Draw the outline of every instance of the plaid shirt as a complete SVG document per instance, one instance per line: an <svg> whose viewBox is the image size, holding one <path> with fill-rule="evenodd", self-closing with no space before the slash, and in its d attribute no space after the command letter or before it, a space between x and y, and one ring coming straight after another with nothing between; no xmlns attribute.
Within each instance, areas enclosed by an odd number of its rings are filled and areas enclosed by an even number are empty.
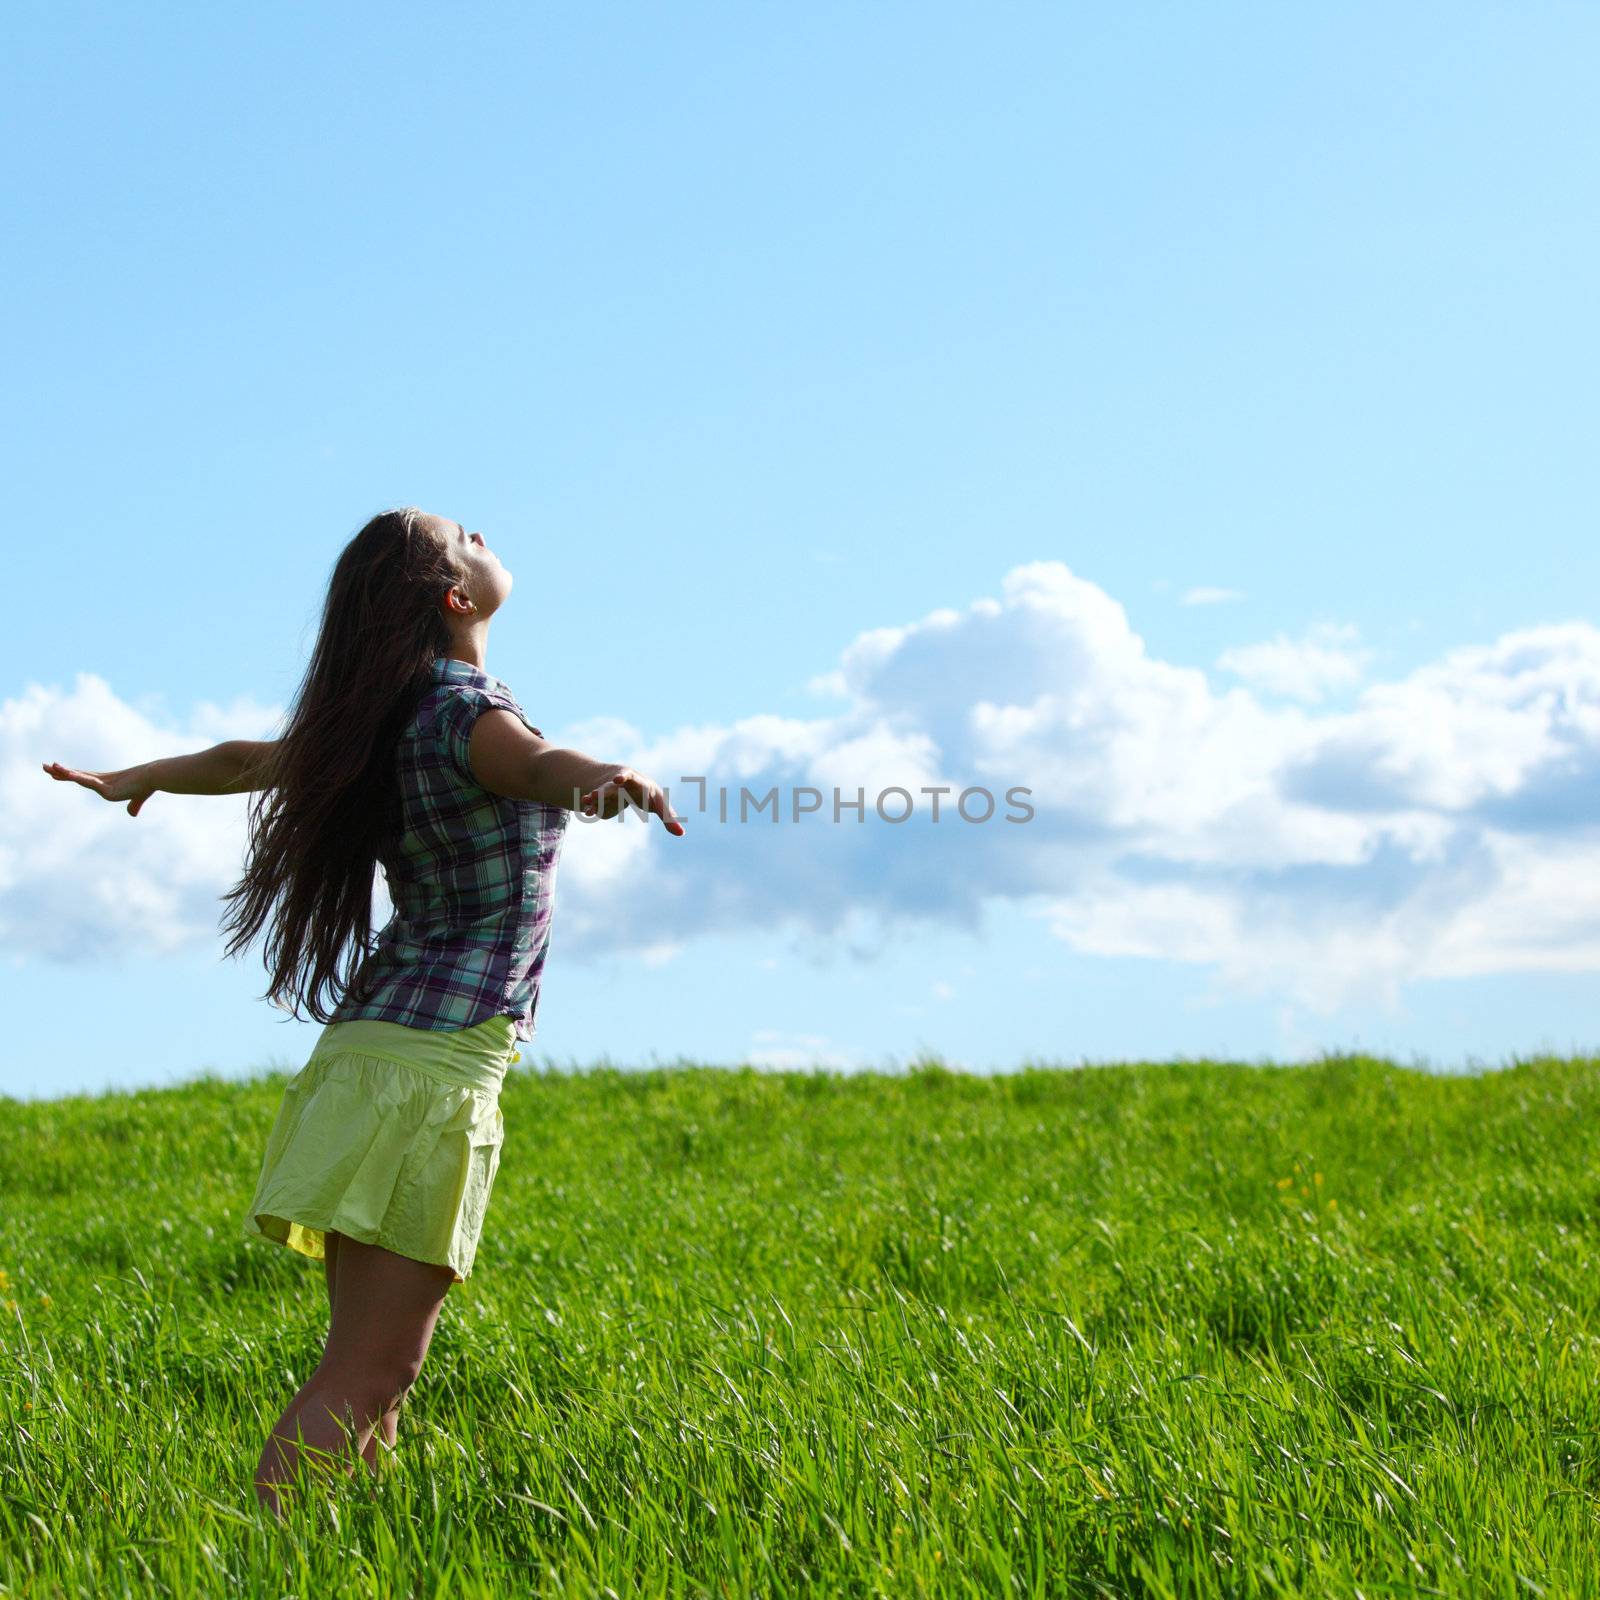
<svg viewBox="0 0 1600 1600"><path fill-rule="evenodd" d="M433 663L434 680L398 741L397 758L402 800L402 831L396 856L382 861L395 911L351 987L356 991L369 976L375 981L367 1000L340 999L331 1020L373 1018L436 1031L456 1031L501 1013L512 1015L517 1039L532 1039L552 915L556 868L568 815L567 809L499 796L483 788L473 777L468 757L471 731L479 713L490 708L505 708L533 727L505 683L463 661L439 656Z"/></svg>

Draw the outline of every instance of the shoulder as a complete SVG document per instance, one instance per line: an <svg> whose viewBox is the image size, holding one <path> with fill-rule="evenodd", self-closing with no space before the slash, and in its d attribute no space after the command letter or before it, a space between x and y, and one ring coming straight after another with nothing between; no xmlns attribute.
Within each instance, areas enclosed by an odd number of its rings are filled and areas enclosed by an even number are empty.
<svg viewBox="0 0 1600 1600"><path fill-rule="evenodd" d="M471 756L474 731L482 714L489 711L504 711L535 736L542 739L542 730L532 724L514 694L502 685L450 683L437 685L424 696L415 720L416 738L421 741L412 758L425 764L429 758L422 752L430 747L439 752L463 778L478 782Z"/></svg>
<svg viewBox="0 0 1600 1600"><path fill-rule="evenodd" d="M479 690L485 697L482 709L503 709L509 711L534 733L542 738L542 730L532 724L520 701L508 685L499 680L494 680L492 684Z"/></svg>
<svg viewBox="0 0 1600 1600"><path fill-rule="evenodd" d="M522 706L513 693L502 685L486 685L455 683L436 684L424 694L418 706L417 721L423 725L435 720L472 720L484 711L492 709L504 709L526 721Z"/></svg>

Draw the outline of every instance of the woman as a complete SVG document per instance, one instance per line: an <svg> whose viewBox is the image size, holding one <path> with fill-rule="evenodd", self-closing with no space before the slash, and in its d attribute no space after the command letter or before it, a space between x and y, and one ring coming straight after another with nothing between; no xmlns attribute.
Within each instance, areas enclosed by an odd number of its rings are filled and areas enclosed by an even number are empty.
<svg viewBox="0 0 1600 1600"><path fill-rule="evenodd" d="M661 788L634 770L547 743L506 686L485 671L489 623L511 593L512 576L477 532L412 507L378 514L346 545L332 573L316 645L280 740L227 742L206 751L101 774L45 763L51 777L84 785L136 815L152 793L262 793L250 806L250 852L241 882L230 892L228 956L243 950L268 922L269 999L298 1015L301 1000L323 1027L306 1065L285 1088L242 1230L324 1262L331 1323L321 1362L272 1427L255 1471L258 1498L281 1517L281 1485L308 1457L356 1467L338 1454L347 1444L373 1470L395 1443L398 1408L417 1377L448 1287L469 1276L504 1136L498 1093L516 1042L533 1038L558 856L569 811L607 818L629 804L658 815L672 835L685 832ZM373 944L370 913L375 864L382 863L395 913Z"/></svg>

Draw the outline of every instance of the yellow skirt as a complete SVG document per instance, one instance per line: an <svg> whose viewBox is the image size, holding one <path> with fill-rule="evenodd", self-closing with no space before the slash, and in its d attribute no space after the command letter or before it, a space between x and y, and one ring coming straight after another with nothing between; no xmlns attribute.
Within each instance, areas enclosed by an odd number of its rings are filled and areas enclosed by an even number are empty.
<svg viewBox="0 0 1600 1600"><path fill-rule="evenodd" d="M371 1018L326 1024L306 1064L286 1086L267 1144L258 1182L242 1224L245 1235L274 1241L317 1261L325 1257L325 1233L332 1231L422 1261L450 1267L457 1283L470 1276L505 1132L498 1096L507 1066L518 1059L513 1018L503 1013L461 1030L434 1031Z"/></svg>

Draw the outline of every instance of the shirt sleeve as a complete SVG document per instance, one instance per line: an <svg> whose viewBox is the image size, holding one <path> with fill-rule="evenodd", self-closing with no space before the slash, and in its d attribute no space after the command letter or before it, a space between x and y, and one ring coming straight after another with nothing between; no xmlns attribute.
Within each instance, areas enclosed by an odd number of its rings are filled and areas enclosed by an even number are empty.
<svg viewBox="0 0 1600 1600"><path fill-rule="evenodd" d="M476 783L469 756L472 730L483 711L490 709L508 710L535 734L542 737L542 731L531 724L515 699L507 693L471 685L459 685L443 701L435 717L434 734L450 763L465 780Z"/></svg>

